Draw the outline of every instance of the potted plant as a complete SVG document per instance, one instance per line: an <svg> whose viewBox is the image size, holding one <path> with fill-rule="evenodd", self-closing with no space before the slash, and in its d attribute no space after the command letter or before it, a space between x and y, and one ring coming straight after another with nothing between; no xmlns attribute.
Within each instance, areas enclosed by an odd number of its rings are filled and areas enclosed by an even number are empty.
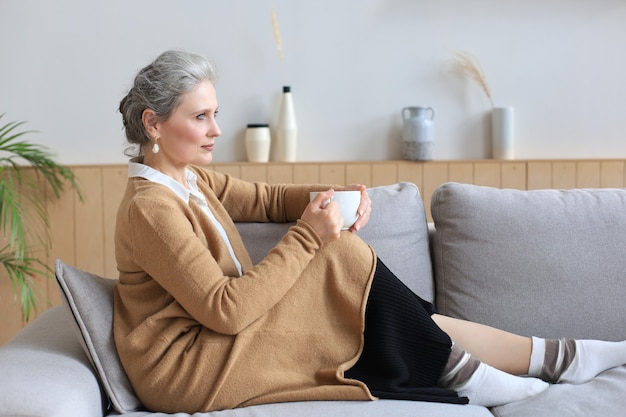
<svg viewBox="0 0 626 417"><path fill-rule="evenodd" d="M12 285L14 300L19 297L23 321L28 321L37 308L39 288L35 276L53 277L52 268L46 263L51 241L46 203L46 197L60 198L66 184L69 184L82 200L82 196L72 171L56 162L52 153L47 147L24 140L23 136L34 131L17 131L25 122L12 121L0 126L0 232L5 239L0 246L0 263L5 270ZM5 114L0 114L1 119Z"/></svg>

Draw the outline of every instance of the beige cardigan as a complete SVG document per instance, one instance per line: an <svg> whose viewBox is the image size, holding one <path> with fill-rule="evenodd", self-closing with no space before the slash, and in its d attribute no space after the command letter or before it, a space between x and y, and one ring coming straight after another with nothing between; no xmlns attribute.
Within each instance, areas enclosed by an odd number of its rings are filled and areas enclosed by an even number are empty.
<svg viewBox="0 0 626 417"><path fill-rule="evenodd" d="M225 229L245 273L240 277L224 242L202 209L192 201L188 204L167 187L141 178L130 178L118 212L115 236L116 254L120 280L115 289L114 336L121 361L139 398L147 408L156 411L193 413L265 403L306 400L374 400L364 383L343 378L344 371L355 363L362 349L365 306L375 267L375 252L354 234L347 232L336 242L325 244L308 224L299 220L261 263L253 266L233 221L285 222L298 220L308 201L308 192L321 187L249 183L211 171L193 168L198 177L198 186L215 215Z"/></svg>

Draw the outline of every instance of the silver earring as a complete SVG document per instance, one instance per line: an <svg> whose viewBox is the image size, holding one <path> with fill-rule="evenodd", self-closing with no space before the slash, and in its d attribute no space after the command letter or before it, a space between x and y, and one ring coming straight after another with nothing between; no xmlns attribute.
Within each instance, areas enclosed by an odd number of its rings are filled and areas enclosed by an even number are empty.
<svg viewBox="0 0 626 417"><path fill-rule="evenodd" d="M159 152L160 148L157 142L158 141L158 137L157 139L156 137L155 142L152 148L152 152L155 154L157 154Z"/></svg>

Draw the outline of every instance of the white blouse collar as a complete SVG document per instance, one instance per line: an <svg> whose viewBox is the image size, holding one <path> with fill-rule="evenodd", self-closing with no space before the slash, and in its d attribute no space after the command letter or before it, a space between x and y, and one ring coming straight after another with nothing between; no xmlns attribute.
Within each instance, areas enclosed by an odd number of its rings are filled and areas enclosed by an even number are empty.
<svg viewBox="0 0 626 417"><path fill-rule="evenodd" d="M183 185L176 181L172 178L149 166L138 162L134 162L130 161L128 169L128 178L140 177L163 185L169 188L174 192L182 199L189 204L190 195L198 196L199 192L197 185L197 177L191 170L187 169L185 170L186 180L191 189L191 190L186 189Z"/></svg>

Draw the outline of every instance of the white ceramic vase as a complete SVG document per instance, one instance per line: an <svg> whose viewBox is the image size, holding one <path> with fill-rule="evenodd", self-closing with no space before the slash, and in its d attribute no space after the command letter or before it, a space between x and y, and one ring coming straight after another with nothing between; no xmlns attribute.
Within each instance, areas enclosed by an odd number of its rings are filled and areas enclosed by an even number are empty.
<svg viewBox="0 0 626 417"><path fill-rule="evenodd" d="M297 135L298 135L296 118L291 88L284 85L277 129L278 149L278 157L280 162L296 162L297 148Z"/></svg>
<svg viewBox="0 0 626 417"><path fill-rule="evenodd" d="M508 160L514 158L514 107L495 107L492 111L492 157L495 159L501 159Z"/></svg>

